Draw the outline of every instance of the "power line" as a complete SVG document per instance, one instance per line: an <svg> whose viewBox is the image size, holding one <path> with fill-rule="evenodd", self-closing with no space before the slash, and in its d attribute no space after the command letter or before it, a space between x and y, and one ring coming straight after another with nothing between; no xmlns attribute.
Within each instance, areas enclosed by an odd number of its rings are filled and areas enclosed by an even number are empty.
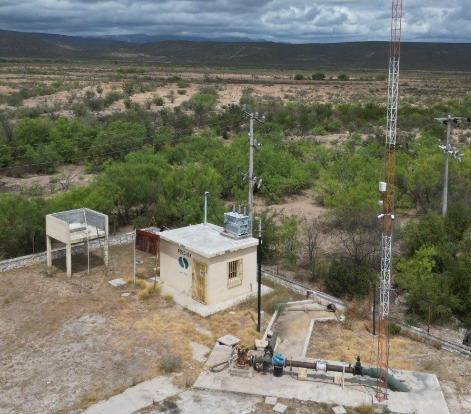
<svg viewBox="0 0 471 414"><path fill-rule="evenodd" d="M428 33L431 39L433 39L433 37L429 29L429 25L427 24L425 19L424 14L421 7L420 6L417 0L416 0L416 4L421 14L422 18L422 19L426 27Z"/></svg>
<svg viewBox="0 0 471 414"><path fill-rule="evenodd" d="M372 22L371 23L368 33L366 37L366 40L367 42L370 35L372 28L373 25L376 21L378 13L380 8L383 4L382 0L380 0L378 4L378 8L377 8L375 16Z"/></svg>

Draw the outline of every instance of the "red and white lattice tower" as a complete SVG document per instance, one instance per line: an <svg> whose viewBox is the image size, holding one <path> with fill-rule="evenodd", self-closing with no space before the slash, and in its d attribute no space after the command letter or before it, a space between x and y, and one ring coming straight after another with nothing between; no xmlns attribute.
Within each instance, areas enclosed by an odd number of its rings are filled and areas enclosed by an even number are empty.
<svg viewBox="0 0 471 414"><path fill-rule="evenodd" d="M390 43L389 72L387 109L387 117L385 146L384 182L380 182L380 190L383 196L383 213L380 215L382 226L381 270L379 292L380 296L379 307L378 361L377 359L378 377L376 396L377 400L381 402L387 399L387 378L389 354L389 329L390 301L392 270L392 244L394 213L394 180L397 115L399 79L400 47L402 11L402 0L392 0L391 34Z"/></svg>

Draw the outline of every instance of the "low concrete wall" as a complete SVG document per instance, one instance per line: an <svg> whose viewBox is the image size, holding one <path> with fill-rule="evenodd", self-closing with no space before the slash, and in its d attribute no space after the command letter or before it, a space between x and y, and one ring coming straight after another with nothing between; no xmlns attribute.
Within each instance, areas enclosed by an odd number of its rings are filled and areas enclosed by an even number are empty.
<svg viewBox="0 0 471 414"><path fill-rule="evenodd" d="M46 263L47 259L47 252L42 252L36 254L15 258L3 261L0 262L0 273L19 268L23 268L33 264ZM130 232L125 234L109 237L109 246L133 243L134 239L134 232ZM53 260L65 257L66 255L66 246L52 250L52 258ZM80 243L72 246L72 255L80 254L84 253L84 243ZM95 250L100 249L103 244L103 239L97 239L90 242L90 250Z"/></svg>
<svg viewBox="0 0 471 414"><path fill-rule="evenodd" d="M343 301L339 299L328 294L316 291L311 288L286 278L286 277L274 274L266 271L262 271L262 276L272 281L277 284L279 284L294 292L307 297L316 301L319 303L326 305L331 303L335 304L339 308L344 309Z"/></svg>
<svg viewBox="0 0 471 414"><path fill-rule="evenodd" d="M418 328L404 323L394 318L391 318L392 321L401 327L401 330L408 332L410 336L415 337L421 341L430 345L434 346L434 343L440 343L443 348L449 351L471 356L471 348L467 346L461 344L457 344L436 336L430 335Z"/></svg>

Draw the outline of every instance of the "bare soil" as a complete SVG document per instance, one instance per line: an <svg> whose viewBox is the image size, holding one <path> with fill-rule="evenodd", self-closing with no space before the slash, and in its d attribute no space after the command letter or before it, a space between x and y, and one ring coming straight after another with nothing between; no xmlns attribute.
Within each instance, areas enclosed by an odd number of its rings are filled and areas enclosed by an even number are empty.
<svg viewBox="0 0 471 414"><path fill-rule="evenodd" d="M1 413L79 413L86 407L144 380L166 373L161 367L161 363L171 357L179 358L180 367L174 368L184 373L175 380L182 388L191 386L204 362L199 354L193 359L195 344L212 347L214 340L226 334L232 334L251 344L256 334L255 311L250 310L223 312L205 319L199 317L174 304L171 298L154 295L146 300L140 299L138 294L143 288L129 284L116 288L108 283L108 279L120 277L132 278L132 245L123 245L111 249L112 267L106 277L99 250L91 254L91 274L87 275L87 261L83 255L73 256L73 278L68 280L65 274L65 259L54 261L54 272L48 272L44 264L0 274L0 390L2 397ZM139 251L137 259L144 263L138 266L139 278L152 277L156 259ZM132 293L129 297L121 297L124 292Z"/></svg>

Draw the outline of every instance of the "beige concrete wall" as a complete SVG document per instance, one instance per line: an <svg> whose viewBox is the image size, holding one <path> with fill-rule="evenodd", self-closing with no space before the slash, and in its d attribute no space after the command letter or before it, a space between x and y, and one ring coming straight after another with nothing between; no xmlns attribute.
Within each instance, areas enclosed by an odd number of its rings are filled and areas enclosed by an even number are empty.
<svg viewBox="0 0 471 414"><path fill-rule="evenodd" d="M196 260L207 265L206 288L206 304L210 305L219 303L252 291L256 291L257 287L256 282L257 278L256 273L257 270L256 257L257 246L251 247L238 251L215 257L209 259L181 247L165 240L161 239L160 250L160 273L161 281L179 291L184 293L190 297L192 296L192 261ZM228 287L228 262L239 259L243 257L243 275L242 284L235 286ZM182 268L178 261L180 257L186 258L188 262L188 269Z"/></svg>
<svg viewBox="0 0 471 414"><path fill-rule="evenodd" d="M256 283L257 279L257 247L253 246L245 249L219 256L214 257L210 259L210 265L208 273L207 298L207 305L216 304L252 291L256 291L257 287ZM241 258L243 259L243 273L242 284L228 287L228 263Z"/></svg>
<svg viewBox="0 0 471 414"><path fill-rule="evenodd" d="M209 259L203 257L168 241L161 239L160 246L160 273L161 281L177 290L186 294L191 297L192 277L192 261L194 259L202 263L208 263ZM183 268L179 263L180 256L186 258L188 265L187 269Z"/></svg>
<svg viewBox="0 0 471 414"><path fill-rule="evenodd" d="M70 242L70 236L69 225L68 223L50 215L46 215L46 235L54 238L55 239L64 243Z"/></svg>

